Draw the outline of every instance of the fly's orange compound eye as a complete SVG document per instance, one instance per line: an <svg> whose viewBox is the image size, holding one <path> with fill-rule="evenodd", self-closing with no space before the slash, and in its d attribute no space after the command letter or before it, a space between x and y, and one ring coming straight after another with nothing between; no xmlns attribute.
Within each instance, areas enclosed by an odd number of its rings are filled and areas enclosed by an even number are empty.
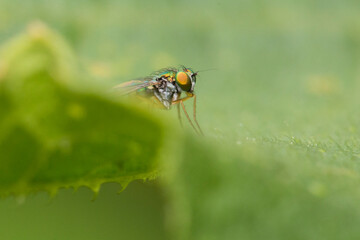
<svg viewBox="0 0 360 240"><path fill-rule="evenodd" d="M185 91L189 91L191 88L191 80L189 76L186 72L180 71L176 74L176 81L179 85L181 89Z"/></svg>
<svg viewBox="0 0 360 240"><path fill-rule="evenodd" d="M176 76L176 78L177 82L181 85L186 85L190 82L190 78L189 78L188 74L187 74L184 72L178 72Z"/></svg>

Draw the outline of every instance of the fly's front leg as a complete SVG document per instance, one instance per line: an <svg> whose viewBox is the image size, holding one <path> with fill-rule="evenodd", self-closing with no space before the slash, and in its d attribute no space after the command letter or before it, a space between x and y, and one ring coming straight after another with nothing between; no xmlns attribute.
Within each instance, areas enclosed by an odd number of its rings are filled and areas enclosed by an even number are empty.
<svg viewBox="0 0 360 240"><path fill-rule="evenodd" d="M191 93L187 93L187 96L183 98L175 100L176 101L172 101L172 105L179 104L177 103L183 102L193 97L195 95Z"/></svg>

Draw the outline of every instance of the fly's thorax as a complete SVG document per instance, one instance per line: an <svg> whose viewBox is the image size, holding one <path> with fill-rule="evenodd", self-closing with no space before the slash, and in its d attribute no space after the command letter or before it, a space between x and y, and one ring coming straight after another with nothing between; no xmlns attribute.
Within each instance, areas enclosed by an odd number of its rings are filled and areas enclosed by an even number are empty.
<svg viewBox="0 0 360 240"><path fill-rule="evenodd" d="M176 87L174 83L175 82L171 82L167 80L169 79L160 78L162 79L157 79L158 83L155 87L161 92L167 91L170 92L174 92L176 91Z"/></svg>
<svg viewBox="0 0 360 240"><path fill-rule="evenodd" d="M161 79L163 79L169 82L173 82L175 81L175 77L176 73L175 71L166 71L161 73L160 73L158 78Z"/></svg>
<svg viewBox="0 0 360 240"><path fill-rule="evenodd" d="M172 101L173 101L174 94L176 94L179 92L177 87L175 84L175 82L171 82L167 79L162 77L156 81L160 82L155 86L154 84L155 89L154 92L155 97L161 102L166 109L170 109Z"/></svg>

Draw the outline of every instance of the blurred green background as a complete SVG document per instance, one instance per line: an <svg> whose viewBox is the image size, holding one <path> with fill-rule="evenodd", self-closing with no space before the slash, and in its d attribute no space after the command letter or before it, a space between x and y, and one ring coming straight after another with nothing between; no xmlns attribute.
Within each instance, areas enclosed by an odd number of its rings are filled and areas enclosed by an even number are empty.
<svg viewBox="0 0 360 240"><path fill-rule="evenodd" d="M221 144L236 147L250 142L267 141L286 146L293 144L293 139L306 139L312 144L325 143L336 146L343 144L356 153L332 159L336 166L350 166L358 170L359 125L360 57L360 5L358 1L313 0L295 1L276 0L212 1L126 1L106 0L102 1L38 0L0 0L0 42L4 42L25 29L29 23L40 20L64 36L79 58L84 78L93 84L108 88L118 83L146 75L160 68L182 64L198 70L213 68L217 70L199 73L196 89L198 96L198 119L208 137ZM166 239L164 213L167 203L157 182L146 184L135 182L119 195L115 194L118 186L111 184L104 185L96 201L91 202L92 194L88 189L81 189L75 194L68 190L62 190L54 200L50 201L47 195L41 193L23 200L8 199L0 201L0 239Z"/></svg>

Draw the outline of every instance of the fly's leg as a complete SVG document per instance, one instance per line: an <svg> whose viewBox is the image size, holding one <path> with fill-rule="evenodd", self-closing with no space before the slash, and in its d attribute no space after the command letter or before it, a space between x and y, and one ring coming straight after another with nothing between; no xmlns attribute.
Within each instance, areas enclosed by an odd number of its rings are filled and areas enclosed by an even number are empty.
<svg viewBox="0 0 360 240"><path fill-rule="evenodd" d="M191 120L187 112L183 102L184 101L180 100L180 103L187 118L189 122L197 134L199 134L198 130L196 129Z"/></svg>
<svg viewBox="0 0 360 240"><path fill-rule="evenodd" d="M185 97L172 102L172 105L180 103L182 106L184 112L186 116L192 127L193 127L197 134L201 135L204 135L200 127L200 126L197 121L196 116L196 95L192 93L187 93L187 96ZM198 128L198 131L195 127L189 117L186 110L184 105L183 102L193 97L194 97L194 113L193 111L194 120ZM200 134L199 133L200 131Z"/></svg>
<svg viewBox="0 0 360 240"><path fill-rule="evenodd" d="M181 127L183 127L181 116L180 106L178 104L177 107L178 117Z"/></svg>
<svg viewBox="0 0 360 240"><path fill-rule="evenodd" d="M205 136L204 135L202 131L198 122L197 123L196 114L196 96L197 95L193 94L194 99L193 102L194 100L193 105L193 117L196 124L201 134L201 135Z"/></svg>
<svg viewBox="0 0 360 240"><path fill-rule="evenodd" d="M177 103L183 102L195 96L193 95L195 94L189 93L187 93L187 96L183 98L177 99L179 100L172 101L172 105L179 104Z"/></svg>

